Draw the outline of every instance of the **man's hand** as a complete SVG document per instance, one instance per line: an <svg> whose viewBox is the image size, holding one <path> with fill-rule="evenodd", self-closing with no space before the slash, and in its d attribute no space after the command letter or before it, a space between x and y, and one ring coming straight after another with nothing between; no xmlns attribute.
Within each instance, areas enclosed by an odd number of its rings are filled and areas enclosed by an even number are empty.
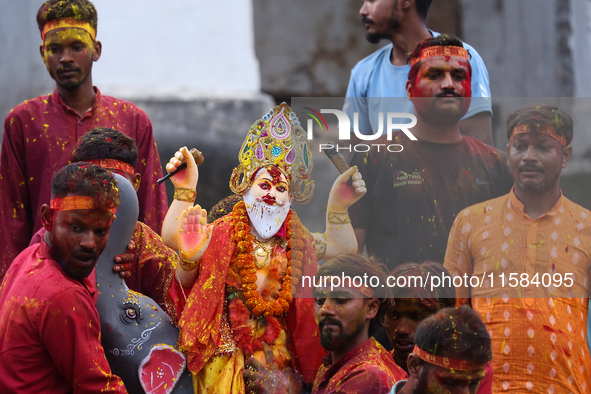
<svg viewBox="0 0 591 394"><path fill-rule="evenodd" d="M336 179L330 191L328 202L328 208L333 211L342 212L347 211L347 209L362 197L367 191L364 181L356 166L350 168ZM352 186L348 185L347 182L351 177L352 181Z"/></svg>
<svg viewBox="0 0 591 394"><path fill-rule="evenodd" d="M181 225L179 231L179 250L181 259L189 261L198 261L204 254L210 242L212 234L212 226L208 226L207 221L207 212L198 205L183 211L181 218Z"/></svg>
<svg viewBox="0 0 591 394"><path fill-rule="evenodd" d="M183 188L195 190L197 185L199 174L197 165L193 156L188 150L187 147L181 147L169 161L169 162L166 166L167 173L175 172L181 164L185 163L187 164L187 168L181 171L170 178L176 189L177 188Z"/></svg>
<svg viewBox="0 0 591 394"><path fill-rule="evenodd" d="M112 271L118 272L121 278L125 279L131 277L132 262L135 260L137 251L135 250L136 246L134 241L130 241L127 247L127 250L125 254L117 255L114 259L115 264Z"/></svg>

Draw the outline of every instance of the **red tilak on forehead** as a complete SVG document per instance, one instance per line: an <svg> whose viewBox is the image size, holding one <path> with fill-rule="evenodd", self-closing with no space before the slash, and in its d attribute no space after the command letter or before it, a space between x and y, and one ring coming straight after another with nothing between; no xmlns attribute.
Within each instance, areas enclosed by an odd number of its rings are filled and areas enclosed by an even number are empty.
<svg viewBox="0 0 591 394"><path fill-rule="evenodd" d="M273 166L266 167L268 172L271 176L273 185L276 185L280 183L281 181L281 172L278 168Z"/></svg>

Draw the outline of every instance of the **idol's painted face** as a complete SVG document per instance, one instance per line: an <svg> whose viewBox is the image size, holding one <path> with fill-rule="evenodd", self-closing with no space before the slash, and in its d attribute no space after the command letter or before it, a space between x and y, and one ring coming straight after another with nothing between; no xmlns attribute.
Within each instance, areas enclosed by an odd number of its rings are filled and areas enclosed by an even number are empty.
<svg viewBox="0 0 591 394"><path fill-rule="evenodd" d="M407 361L409 354L414 350L414 337L418 326L420 322L431 315L433 312L420 303L418 299L408 299L396 298L392 306L386 315L385 323L389 338L395 350L394 354L396 363L407 371Z"/></svg>
<svg viewBox="0 0 591 394"><path fill-rule="evenodd" d="M468 110L471 100L471 79L469 73L469 65L466 59L456 56L438 56L423 60L417 73L414 81L407 81L407 93L410 100L414 103L416 113L428 118L435 116L451 116L461 118Z"/></svg>
<svg viewBox="0 0 591 394"><path fill-rule="evenodd" d="M543 192L557 187L562 168L566 168L569 160L572 149L570 145L563 149L559 142L553 138L543 134L535 133L527 133L516 135L507 146L507 150L509 157L509 167L515 183L516 187L524 191L535 192Z"/></svg>
<svg viewBox="0 0 591 394"><path fill-rule="evenodd" d="M88 276L94 268L99 256L106 246L109 236L111 225L114 219L113 214L108 211L86 209L82 210L60 211L52 211L51 215L44 222L45 228L50 232L51 254L69 276L75 279L81 279Z"/></svg>
<svg viewBox="0 0 591 394"><path fill-rule="evenodd" d="M62 28L49 31L45 36L45 40L40 48L41 55L51 77L56 81L57 85L68 91L72 91L78 88L88 77L91 73L93 62L99 59L101 51L101 46L99 42L94 42L89 34L82 29L76 28Z"/></svg>
<svg viewBox="0 0 591 394"><path fill-rule="evenodd" d="M289 198L289 187L285 176L283 172L274 167L261 169L257 174L252 186L252 194L257 200L261 200L268 205L284 205Z"/></svg>

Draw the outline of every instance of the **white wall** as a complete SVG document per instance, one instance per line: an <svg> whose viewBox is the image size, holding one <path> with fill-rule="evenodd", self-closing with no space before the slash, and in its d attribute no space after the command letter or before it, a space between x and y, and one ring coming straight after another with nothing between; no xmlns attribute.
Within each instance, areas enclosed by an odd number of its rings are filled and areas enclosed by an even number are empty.
<svg viewBox="0 0 591 394"><path fill-rule="evenodd" d="M93 0L99 15L97 39L103 43L103 54L93 72L95 83L104 91L114 93L127 88L153 93L196 94L202 96L222 96L251 95L260 91L259 65L255 56L252 11L252 2L243 0L225 0L211 1L177 0L164 2L160 0Z"/></svg>

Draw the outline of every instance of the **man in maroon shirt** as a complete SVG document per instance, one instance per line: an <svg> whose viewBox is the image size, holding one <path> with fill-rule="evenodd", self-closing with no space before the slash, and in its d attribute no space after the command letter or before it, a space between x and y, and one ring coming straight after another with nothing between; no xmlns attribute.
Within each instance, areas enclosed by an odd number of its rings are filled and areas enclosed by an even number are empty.
<svg viewBox="0 0 591 394"><path fill-rule="evenodd" d="M166 306L164 302L164 288L166 281L171 279L174 269L178 265L179 259L178 254L164 244L160 236L143 223L138 220L127 253L115 257L115 264L114 269L119 272L130 289L143 294L151 298L166 311ZM137 146L131 138L114 129L104 128L97 128L84 135L78 142L70 157L72 162L85 162L97 165L124 177L132 183L137 191L141 183L141 177L135 170L138 161ZM43 227L33 236L30 245L41 242L46 231ZM89 279L95 283L95 274L90 274Z"/></svg>
<svg viewBox="0 0 591 394"><path fill-rule="evenodd" d="M109 171L94 165L82 163L69 165L57 172L53 180L50 205L44 204L41 208L42 223L47 231L42 242L28 248L14 260L0 287L0 393L56 392L87 393L91 392L126 393L125 387L120 378L112 374L101 345L99 316L95 305L97 290L88 279L108 241L110 230L119 201L117 182Z"/></svg>
<svg viewBox="0 0 591 394"><path fill-rule="evenodd" d="M0 157L0 280L14 258L27 246L32 235L40 229L39 208L50 199L50 180L55 172L69 162L69 155L80 136L97 127L114 128L133 138L138 146L139 159L137 169L143 181L138 192L140 207L139 219L159 234L167 206L165 186L157 186L155 180L162 176L162 170L149 119L143 111L129 102L102 95L92 82L92 64L100 58L102 46L96 39L97 17L95 8L89 0L49 0L41 6L37 15L42 41L40 52L49 73L56 83L56 88L52 94L28 100L11 110L5 121Z"/></svg>
<svg viewBox="0 0 591 394"><path fill-rule="evenodd" d="M332 259L320 267L316 275L314 313L319 326L321 344L329 352L317 373L312 393L317 394L342 393L388 393L394 384L405 377L406 373L394 362L391 356L372 336L381 327L388 304L385 291L386 271L372 259L367 259L360 255L349 254ZM342 279L341 285L333 288L336 279ZM321 278L328 278L327 283L320 283ZM368 278L359 286L361 278ZM374 282L373 278L378 278L379 282Z"/></svg>

